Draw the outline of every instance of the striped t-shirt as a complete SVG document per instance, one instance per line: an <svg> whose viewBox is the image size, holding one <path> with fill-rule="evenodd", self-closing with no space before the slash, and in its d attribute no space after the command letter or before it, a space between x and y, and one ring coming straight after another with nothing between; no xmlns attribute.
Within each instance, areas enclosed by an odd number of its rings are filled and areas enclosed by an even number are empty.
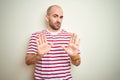
<svg viewBox="0 0 120 80"><path fill-rule="evenodd" d="M71 36L71 33L69 33L66 31L62 29L59 32L55 33L50 32L47 30L42 30L41 32L37 32L33 34L32 35L30 40L29 45L27 52L27 53L31 53L36 54L38 53L37 48L36 39L38 39L39 34L44 34L46 36L48 44L53 43L53 46L52 46L50 51L46 54L38 61L37 62L35 68L34 74L35 78L35 80L70 80L72 79L70 71L71 70L70 65L70 57L68 55L60 45L68 46L69 41Z"/></svg>

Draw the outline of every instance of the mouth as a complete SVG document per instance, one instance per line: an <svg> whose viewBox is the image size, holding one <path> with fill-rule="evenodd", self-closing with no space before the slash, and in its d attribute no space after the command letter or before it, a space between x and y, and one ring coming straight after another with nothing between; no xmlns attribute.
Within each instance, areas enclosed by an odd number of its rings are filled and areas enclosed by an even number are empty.
<svg viewBox="0 0 120 80"><path fill-rule="evenodd" d="M62 26L61 25L61 23L57 22L56 25L58 27Z"/></svg>

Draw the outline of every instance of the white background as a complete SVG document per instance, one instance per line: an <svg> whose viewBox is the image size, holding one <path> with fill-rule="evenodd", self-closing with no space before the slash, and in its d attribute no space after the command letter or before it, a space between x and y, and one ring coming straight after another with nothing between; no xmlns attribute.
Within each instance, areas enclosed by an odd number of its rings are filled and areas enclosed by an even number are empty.
<svg viewBox="0 0 120 80"><path fill-rule="evenodd" d="M49 6L53 4L57 4L61 6L63 8L64 12L64 18L63 22L62 27L70 31L70 32L74 32L78 34L80 38L80 46L82 61L81 65L78 67L76 67L72 65L72 70L73 80L120 80L120 26L120 0L0 0L0 80L32 80L32 67L34 66L27 66L25 63L24 59L25 57L29 39L32 33L43 29L46 28L45 21L45 16L46 10Z"/></svg>

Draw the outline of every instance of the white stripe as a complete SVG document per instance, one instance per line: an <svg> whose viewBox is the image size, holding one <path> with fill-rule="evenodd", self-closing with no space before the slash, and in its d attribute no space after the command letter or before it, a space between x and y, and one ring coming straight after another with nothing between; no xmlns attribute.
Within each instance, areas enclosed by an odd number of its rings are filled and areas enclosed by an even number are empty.
<svg viewBox="0 0 120 80"><path fill-rule="evenodd" d="M32 36L30 40L33 39L37 39L37 36Z"/></svg>
<svg viewBox="0 0 120 80"><path fill-rule="evenodd" d="M51 53L44 55L43 59L44 58L48 58L52 57L56 58L54 57L59 58L67 58L68 56L68 54L57 54L57 53L53 55L52 53L50 54ZM60 52L60 51L59 50L59 52Z"/></svg>
<svg viewBox="0 0 120 80"><path fill-rule="evenodd" d="M70 38L61 38L63 39L59 38L54 38L56 39L52 38L47 38L47 40L53 40L53 39L57 41L58 40L62 41L60 40L66 40L67 41L68 40L69 42Z"/></svg>
<svg viewBox="0 0 120 80"><path fill-rule="evenodd" d="M38 45L36 44L31 42L31 43L28 44L30 45Z"/></svg>
<svg viewBox="0 0 120 80"><path fill-rule="evenodd" d="M54 79L55 80L64 80L66 79L58 78L54 78ZM45 79L46 80L53 80L53 79Z"/></svg>
<svg viewBox="0 0 120 80"><path fill-rule="evenodd" d="M57 43L53 43L53 47L61 47L61 45L66 46L68 46L68 44L63 44ZM48 44L50 44L49 42ZM51 43L52 43L52 42L51 41Z"/></svg>
<svg viewBox="0 0 120 80"><path fill-rule="evenodd" d="M37 49L38 48L34 45L35 46L32 45L30 46L29 47L29 48L33 48Z"/></svg>
<svg viewBox="0 0 120 80"><path fill-rule="evenodd" d="M45 60L53 60L64 59L69 59L69 57L65 56L67 57L61 57L51 58L47 59L49 58L42 58L43 62Z"/></svg>
<svg viewBox="0 0 120 80"><path fill-rule="evenodd" d="M52 53L50 54L55 53L67 53L64 51L49 51L49 53Z"/></svg>
<svg viewBox="0 0 120 80"><path fill-rule="evenodd" d="M54 67L57 66L55 67L64 66L68 66L69 64L70 63L66 64L60 64L48 65L44 65L42 64L43 67ZM41 66L41 64L36 64L37 66Z"/></svg>
<svg viewBox="0 0 120 80"><path fill-rule="evenodd" d="M67 53L64 51L49 51L49 55L53 53L53 54L56 53L57 54L58 53ZM62 54L64 55L66 54Z"/></svg>
<svg viewBox="0 0 120 80"><path fill-rule="evenodd" d="M48 74L46 73L51 74L51 75L43 75L43 77L54 77L65 76L69 74L71 73L65 73L67 74L62 73L64 74L60 74L52 75L52 73L54 72L51 72L47 73L49 72L43 73L42 71L42 74ZM39 74L35 73L36 76L39 76ZM41 73L41 72L40 71L40 73Z"/></svg>
<svg viewBox="0 0 120 80"><path fill-rule="evenodd" d="M68 62L69 61L66 60L62 61L43 61L41 62L40 60L40 63L48 63L52 64L57 63L63 63L64 64Z"/></svg>
<svg viewBox="0 0 120 80"><path fill-rule="evenodd" d="M52 42L54 44L68 44L70 42L66 41L68 42L63 41L65 42L57 41L56 42ZM50 43L51 43L51 42L47 42Z"/></svg>
<svg viewBox="0 0 120 80"><path fill-rule="evenodd" d="M36 40L31 40L28 42L33 43L31 42L36 42ZM33 39L33 38L32 37L32 39Z"/></svg>
<svg viewBox="0 0 120 80"><path fill-rule="evenodd" d="M32 52L28 51L27 53L34 54L36 54L36 52Z"/></svg>
<svg viewBox="0 0 120 80"><path fill-rule="evenodd" d="M39 80L40 79L42 79L38 77L34 77ZM36 73L35 74L36 76ZM38 74L38 76L39 76L39 75Z"/></svg>
<svg viewBox="0 0 120 80"><path fill-rule="evenodd" d="M70 34L58 35L47 35L46 33L46 37L50 38L53 37L62 37L63 38L72 36Z"/></svg>
<svg viewBox="0 0 120 80"><path fill-rule="evenodd" d="M51 48L51 50L63 49L64 48L60 47L58 48Z"/></svg>
<svg viewBox="0 0 120 80"><path fill-rule="evenodd" d="M28 52L30 50L33 50L38 51L35 49L31 48L29 49L28 48Z"/></svg>
<svg viewBox="0 0 120 80"><path fill-rule="evenodd" d="M35 70L35 72L43 74L50 74L53 73L53 75L50 75L52 76L52 77L57 75L54 75L55 74L60 75L58 76L62 75L66 75L64 73L65 73L68 74L65 72L70 72L70 70L57 71L53 72L55 71L49 72L43 72ZM63 73L63 74L57 74L59 73ZM49 75L45 75L47 76Z"/></svg>
<svg viewBox="0 0 120 80"><path fill-rule="evenodd" d="M69 67L62 67L56 68L58 67L54 68L42 68L42 70L56 70L65 69L69 69ZM41 68L37 67L35 67L39 70L41 70Z"/></svg>

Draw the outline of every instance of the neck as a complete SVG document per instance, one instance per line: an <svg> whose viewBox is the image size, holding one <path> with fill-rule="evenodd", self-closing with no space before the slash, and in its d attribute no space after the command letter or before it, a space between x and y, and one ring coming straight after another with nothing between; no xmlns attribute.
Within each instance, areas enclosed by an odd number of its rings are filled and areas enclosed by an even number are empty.
<svg viewBox="0 0 120 80"><path fill-rule="evenodd" d="M48 29L47 27L48 31L53 32L59 32L60 30L61 29L55 30L51 28L49 26Z"/></svg>

